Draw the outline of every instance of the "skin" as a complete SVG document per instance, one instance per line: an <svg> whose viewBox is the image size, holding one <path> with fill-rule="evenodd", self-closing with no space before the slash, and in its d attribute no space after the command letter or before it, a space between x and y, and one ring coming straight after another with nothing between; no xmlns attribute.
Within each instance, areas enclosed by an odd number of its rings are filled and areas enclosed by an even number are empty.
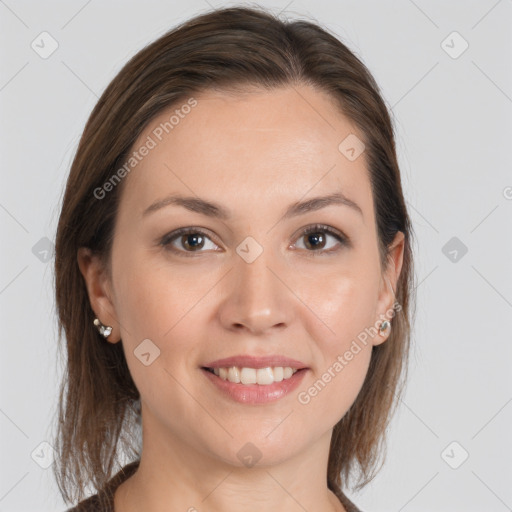
<svg viewBox="0 0 512 512"><path fill-rule="evenodd" d="M375 335L309 404L301 404L296 396L316 382L366 327L374 326L392 306L403 255L403 233L396 234L387 268L380 268L371 188L364 154L351 162L337 148L349 133L359 134L355 126L336 109L329 96L308 86L293 86L273 91L253 90L237 95L214 90L195 96L199 104L126 176L115 228L109 272L87 249L79 249L78 262L88 288L92 308L103 323L114 327L108 342L122 342L131 374L141 394L143 426L143 449L139 471L119 487L114 498L116 512L193 510L294 512L346 510L326 485L327 466L332 429L356 399L368 370L372 346L385 342L390 332ZM245 353L254 355L281 354L302 361L309 369L297 391L279 400L261 405L239 404L224 396L206 379L200 367L212 360ZM230 211L231 219L221 220L171 204L145 216L141 215L148 206L174 192L218 202ZM339 191L359 205L363 215L344 205L333 205L289 219L282 219L285 208L291 203ZM188 226L206 230L204 245L194 251L180 236L171 243L177 253L159 244L163 236L179 228ZM302 234L305 228L316 223L330 225L348 237L351 245L344 245L327 232L317 248L306 245L312 238ZM143 339L150 339L160 350L160 356L147 367L133 353ZM256 260L248 264L235 249L249 235L264 249ZM236 454L249 441L263 454L255 467L245 467ZM133 147L138 148L161 122L167 121L175 106L153 119Z"/></svg>

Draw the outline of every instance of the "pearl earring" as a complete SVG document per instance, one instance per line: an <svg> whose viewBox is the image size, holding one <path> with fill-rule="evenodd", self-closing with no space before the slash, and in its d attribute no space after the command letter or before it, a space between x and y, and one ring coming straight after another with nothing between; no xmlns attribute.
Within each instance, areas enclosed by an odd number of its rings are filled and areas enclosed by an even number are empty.
<svg viewBox="0 0 512 512"><path fill-rule="evenodd" d="M383 334L387 329L391 327L390 321L384 320L381 325L379 329L380 334Z"/></svg>
<svg viewBox="0 0 512 512"><path fill-rule="evenodd" d="M100 322L99 318L95 318L93 323L97 328L100 334L106 339L109 337L112 332L112 327L110 326L106 326Z"/></svg>

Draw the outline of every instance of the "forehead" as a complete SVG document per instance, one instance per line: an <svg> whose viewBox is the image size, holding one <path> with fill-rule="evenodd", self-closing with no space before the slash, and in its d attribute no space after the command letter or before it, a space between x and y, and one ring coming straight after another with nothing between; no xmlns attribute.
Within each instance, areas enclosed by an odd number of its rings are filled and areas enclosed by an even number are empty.
<svg viewBox="0 0 512 512"><path fill-rule="evenodd" d="M341 192L359 204L363 211L371 206L371 193L364 153L354 160L349 160L339 149L340 143L351 134L363 138L352 122L343 115L329 96L308 86L290 86L270 91L255 89L241 93L231 93L212 90L188 97L162 112L149 123L132 148L140 154L127 176L121 203L133 213L141 214L151 203L172 193L180 193L228 203L233 210L261 209L264 205L287 204L309 195ZM150 149L141 152L143 145Z"/></svg>

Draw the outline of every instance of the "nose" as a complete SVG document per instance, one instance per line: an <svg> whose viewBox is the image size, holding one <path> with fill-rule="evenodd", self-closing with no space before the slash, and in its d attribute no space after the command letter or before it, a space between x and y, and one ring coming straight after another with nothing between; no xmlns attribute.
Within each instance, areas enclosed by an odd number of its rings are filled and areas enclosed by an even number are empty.
<svg viewBox="0 0 512 512"><path fill-rule="evenodd" d="M294 311L294 296L287 286L283 268L278 266L276 260L269 255L270 251L265 251L251 263L246 262L243 258L236 256L233 270L227 275L226 295L221 304L219 313L221 322L224 328L233 331L246 331L253 334L261 335L277 329L283 329L291 324Z"/></svg>

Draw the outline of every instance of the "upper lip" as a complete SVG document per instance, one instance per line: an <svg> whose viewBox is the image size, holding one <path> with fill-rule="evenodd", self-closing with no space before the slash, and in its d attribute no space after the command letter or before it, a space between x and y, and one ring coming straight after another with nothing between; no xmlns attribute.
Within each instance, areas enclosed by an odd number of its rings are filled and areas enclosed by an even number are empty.
<svg viewBox="0 0 512 512"><path fill-rule="evenodd" d="M234 366L241 367L254 368L256 369L268 367L289 367L297 369L308 368L305 364L300 361L280 355L259 356L243 355L239 355L216 360L203 365L207 368L226 368Z"/></svg>

